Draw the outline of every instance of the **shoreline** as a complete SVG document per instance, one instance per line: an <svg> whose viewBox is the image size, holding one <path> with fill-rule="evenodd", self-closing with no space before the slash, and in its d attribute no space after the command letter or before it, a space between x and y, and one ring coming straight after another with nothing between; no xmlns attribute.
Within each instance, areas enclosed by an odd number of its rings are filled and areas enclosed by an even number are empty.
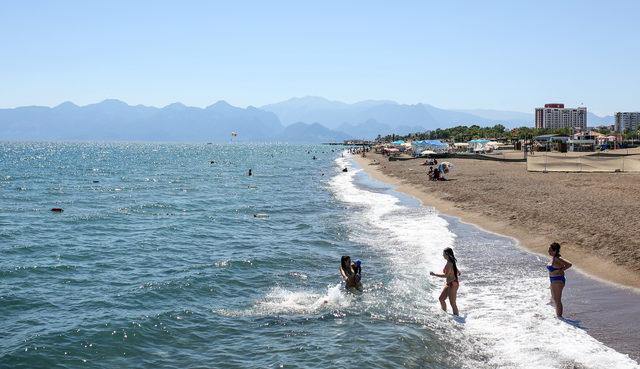
<svg viewBox="0 0 640 369"><path fill-rule="evenodd" d="M439 197L436 192L429 193L403 179L382 172L381 165L371 166L372 156L380 156L375 154L364 158L359 155L352 155L352 157L367 174L377 180L393 185L397 191L404 193L415 198L425 206L429 206L446 215L458 218L461 222L473 225L485 231L514 239L518 245L531 252L545 256L548 245L559 238L552 235L536 234L528 229L511 223L503 218L492 216L486 212L472 211L460 208L458 203ZM584 250L572 245L563 244L562 249L564 256L574 264L573 269L589 277L605 283L612 284L618 287L630 289L636 293L640 293L640 274L623 266L617 264L601 256L588 253ZM382 163L381 158L376 158Z"/></svg>

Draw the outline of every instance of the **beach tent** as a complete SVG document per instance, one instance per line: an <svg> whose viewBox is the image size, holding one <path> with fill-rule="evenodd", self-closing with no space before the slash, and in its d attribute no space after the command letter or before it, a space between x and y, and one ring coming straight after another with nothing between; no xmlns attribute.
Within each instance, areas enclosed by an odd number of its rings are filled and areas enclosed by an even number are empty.
<svg viewBox="0 0 640 369"><path fill-rule="evenodd" d="M393 141L392 144L398 146L405 144L405 141L403 140L396 140L398 141Z"/></svg>
<svg viewBox="0 0 640 369"><path fill-rule="evenodd" d="M449 145L438 140L421 140L417 141L413 141L411 144L415 155L418 155L424 151L429 150L434 152L434 154L443 153L447 153L449 149Z"/></svg>

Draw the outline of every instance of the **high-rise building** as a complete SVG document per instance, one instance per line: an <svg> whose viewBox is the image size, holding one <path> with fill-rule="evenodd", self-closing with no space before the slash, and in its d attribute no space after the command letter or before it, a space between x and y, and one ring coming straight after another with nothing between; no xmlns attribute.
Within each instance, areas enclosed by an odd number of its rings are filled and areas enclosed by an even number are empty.
<svg viewBox="0 0 640 369"><path fill-rule="evenodd" d="M535 128L542 128L555 129L564 128L570 128L582 131L586 130L587 126L587 107L571 108L565 108L563 104L552 103L554 104L545 104L544 108L535 108Z"/></svg>
<svg viewBox="0 0 640 369"><path fill-rule="evenodd" d="M640 112L616 112L615 115L615 131L622 133L628 130L635 131L640 129Z"/></svg>

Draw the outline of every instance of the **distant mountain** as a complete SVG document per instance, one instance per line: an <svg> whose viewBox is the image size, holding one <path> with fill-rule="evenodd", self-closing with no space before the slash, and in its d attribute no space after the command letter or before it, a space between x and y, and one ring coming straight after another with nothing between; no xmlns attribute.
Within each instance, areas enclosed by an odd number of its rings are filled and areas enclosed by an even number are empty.
<svg viewBox="0 0 640 369"><path fill-rule="evenodd" d="M337 101L331 101L321 97L308 96L301 98L294 98L278 103L262 106L261 109L275 113L280 119L284 125L288 125L300 122L317 122L329 128L333 129L337 128L344 123L355 123L358 118L358 113L372 107L384 104L397 104L393 102L382 100L381 101L369 100L354 104L349 104Z"/></svg>
<svg viewBox="0 0 640 369"><path fill-rule="evenodd" d="M477 125L484 126L501 124L508 128L534 125L534 119L533 108L531 113L483 109L463 110L451 110L443 109L427 104L420 104L408 105L386 100L370 100L352 104L335 101L331 101L321 97L309 96L300 98L294 98L278 103L263 106L261 109L275 113L285 126L296 122L317 122L329 128L338 130L359 138L373 138L380 134L384 135L391 133L403 134L449 127L460 125ZM613 117L600 117L588 112L588 125L593 126L613 122Z"/></svg>
<svg viewBox="0 0 640 369"><path fill-rule="evenodd" d="M429 130L464 124L469 125L476 124L480 125L499 124L510 125L508 121L488 119L464 112L441 109L427 104L406 105L386 100L369 100L351 104L328 100L321 97L308 96L301 98L295 98L275 104L265 105L261 109L275 113L285 125L297 122L317 122L331 129L337 129L355 137L372 138L379 134L399 133L401 131L405 133Z"/></svg>
<svg viewBox="0 0 640 369"><path fill-rule="evenodd" d="M35 106L10 109L0 109L0 140L112 140L135 141L186 141L201 142L206 141L225 142L230 140L232 131L237 132L240 141L290 141L321 142L330 137L343 137L344 134L310 125L295 129L285 130L276 114L250 106L245 109L232 106L222 100L205 108L189 107L177 102L161 108L140 105L132 106L118 100L106 100L99 103L82 106L67 102L52 108Z"/></svg>
<svg viewBox="0 0 640 369"><path fill-rule="evenodd" d="M587 122L590 127L594 127L602 125L614 125L615 123L615 117L613 116L607 116L601 117L594 114L590 112L587 112Z"/></svg>
<svg viewBox="0 0 640 369"><path fill-rule="evenodd" d="M403 135L417 132L424 131L424 128L417 126L398 126L394 128L386 124L380 123L374 119L370 119L360 124L353 124L343 123L338 129L338 131L347 132L352 137L373 139L378 135L384 135L392 133Z"/></svg>
<svg viewBox="0 0 640 369"><path fill-rule="evenodd" d="M81 106L66 102L54 107L29 106L10 109L0 109L0 140L76 140L141 141L226 142L230 140L232 132L237 132L239 141L252 142L313 142L338 141L349 138L373 139L378 135L405 134L461 125L477 125L484 126L501 124L507 127L533 126L533 114L517 112L479 109L471 110L445 110L426 104L407 105L385 100L368 100L352 104L328 100L321 97L302 97L268 105L258 108L251 106L244 108L235 107L222 100L205 108L190 107L180 103L174 103L161 108L140 105L132 106L118 100L105 100L99 103ZM600 117L588 112L588 126L612 125L615 119L610 116Z"/></svg>
<svg viewBox="0 0 640 369"><path fill-rule="evenodd" d="M534 126L535 118L533 113L529 113L509 111L505 111L486 109L471 109L469 110L454 110L456 111L471 114L483 118L498 121L507 121L512 123L516 125L525 125Z"/></svg>
<svg viewBox="0 0 640 369"><path fill-rule="evenodd" d="M279 141L292 142L302 142L306 143L325 142L341 142L353 137L345 133L329 129L317 123L309 124L299 122L288 126L284 130L279 136Z"/></svg>

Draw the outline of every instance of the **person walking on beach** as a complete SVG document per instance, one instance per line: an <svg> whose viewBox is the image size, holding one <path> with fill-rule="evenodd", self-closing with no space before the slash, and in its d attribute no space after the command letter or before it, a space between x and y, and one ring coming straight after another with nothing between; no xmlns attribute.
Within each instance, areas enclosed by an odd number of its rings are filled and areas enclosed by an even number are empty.
<svg viewBox="0 0 640 369"><path fill-rule="evenodd" d="M564 271L570 268L573 265L568 261L562 258L560 254L560 243L554 242L549 246L548 253L552 258L550 264L546 266L549 272L551 294L555 307L557 317L562 318L563 313L562 294L566 281Z"/></svg>
<svg viewBox="0 0 640 369"><path fill-rule="evenodd" d="M457 261L451 248L445 248L443 251L443 257L447 262L443 270L443 274L438 274L431 271L429 275L447 279L439 298L442 310L447 311L446 300L448 298L453 311L453 315L459 315L459 313L456 301L459 284L458 277L460 273L457 267Z"/></svg>

